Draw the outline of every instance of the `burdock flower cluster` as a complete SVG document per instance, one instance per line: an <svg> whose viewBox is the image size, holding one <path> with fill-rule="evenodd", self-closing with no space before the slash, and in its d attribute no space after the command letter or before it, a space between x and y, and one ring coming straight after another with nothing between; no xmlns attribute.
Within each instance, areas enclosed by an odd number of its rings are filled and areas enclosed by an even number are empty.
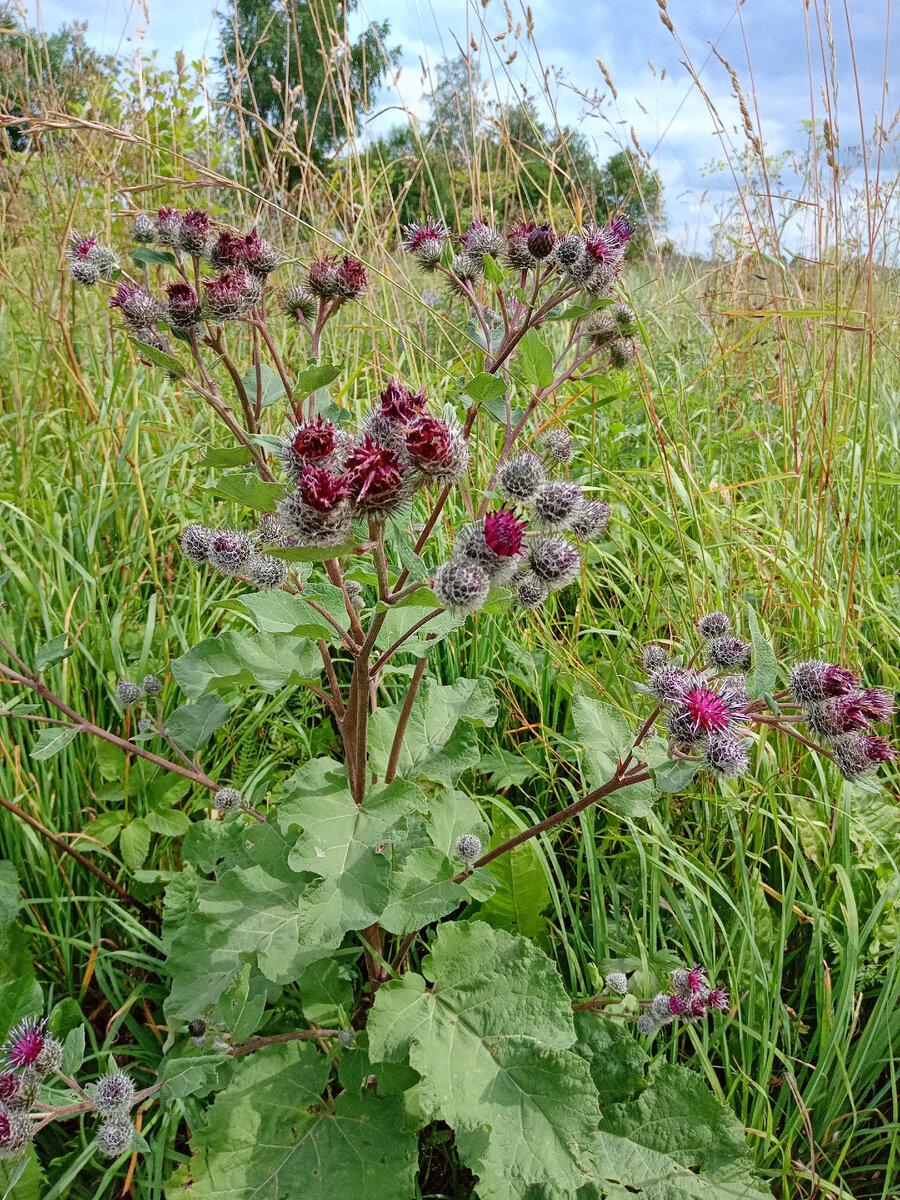
<svg viewBox="0 0 900 1200"><path fill-rule="evenodd" d="M852 780L867 776L882 763L897 760L897 750L873 729L877 723L888 721L895 708L892 694L880 688L861 688L854 672L819 659L800 661L789 670L789 687L767 699L751 699L746 678L754 657L751 644L736 636L729 616L718 610L702 617L697 627L703 641L703 667L684 665L658 644L645 648L641 662L648 677L644 690L664 713L670 758L695 760L720 779L737 779L749 771L748 739L753 725L769 724L789 736L800 737L796 726L806 724L808 733L824 743L823 748L845 777ZM791 710L792 700L800 711Z"/></svg>
<svg viewBox="0 0 900 1200"><path fill-rule="evenodd" d="M49 1075L55 1075L71 1088L87 1095L71 1078L63 1073L64 1048L60 1040L47 1032L47 1020L34 1016L23 1020L11 1030L0 1052L0 1160L16 1158L26 1150L36 1130L55 1118L56 1112L52 1105L41 1103L41 1089ZM97 1081L82 1107L99 1118L96 1134L97 1149L106 1157L118 1157L131 1149L136 1128L128 1115L136 1098L133 1081L126 1073L116 1070Z"/></svg>
<svg viewBox="0 0 900 1200"><path fill-rule="evenodd" d="M513 585L518 607L531 610L542 604L550 593L568 586L580 573L582 558L578 545L563 534L570 533L581 540L591 540L606 530L611 510L606 502L588 498L576 483L548 478L543 460L529 452L505 461L496 473L495 486L506 503L459 529L451 559L436 570L433 589L440 605L461 616L481 609L493 588ZM545 436L543 443L547 458L557 462L569 462L573 456L571 437L561 428ZM524 506L528 515L518 515L514 506Z"/></svg>
<svg viewBox="0 0 900 1200"><path fill-rule="evenodd" d="M706 969L696 962L691 968L677 968L670 973L670 990L660 992L652 998L647 1009L637 1020L637 1028L640 1033L647 1035L678 1020L685 1022L694 1022L705 1018L710 1011L726 1011L730 1003L727 992L710 986Z"/></svg>

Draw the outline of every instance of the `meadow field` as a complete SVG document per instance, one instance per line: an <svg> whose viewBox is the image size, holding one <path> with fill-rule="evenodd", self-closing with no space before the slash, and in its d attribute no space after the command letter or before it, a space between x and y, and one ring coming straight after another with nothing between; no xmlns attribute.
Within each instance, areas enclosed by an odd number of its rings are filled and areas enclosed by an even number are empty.
<svg viewBox="0 0 900 1200"><path fill-rule="evenodd" d="M721 608L748 637L747 604L756 610L782 665L816 656L857 670L868 686L898 690L900 634L900 454L897 229L876 138L847 166L820 125L802 162L779 163L779 183L807 213L803 254L784 251L767 165L751 144L735 160L735 203L718 251L688 256L650 235L626 261L618 290L638 315L638 357L631 366L561 386L527 424L529 445L562 423L579 446L568 476L613 508L607 538L591 544L578 582L534 611L483 612L442 639L427 661L438 684L487 676L500 702L498 722L477 730L480 759L457 782L501 840L578 799L579 759L570 724L573 696L595 696L640 723L650 710L638 690L642 647L652 642L693 653L699 616ZM0 639L27 665L60 634L73 653L51 660L42 677L70 708L127 740L137 733L134 714L116 703L116 682L161 676L163 713L180 704L169 665L202 639L250 628L234 580L193 571L177 547L186 523L242 522L248 515L210 490L219 472L203 452L232 445L207 406L121 335L105 288L79 288L67 275L66 248L73 234L97 233L126 262L134 214L203 206L222 224L263 229L287 260L280 282L316 255L336 250L365 262L370 285L362 302L341 307L322 338L321 356L342 366L329 398L357 418L391 375L427 390L436 411L459 412L460 382L484 369L462 301L436 294L399 247L402 219L383 159L353 137L334 161L291 178L281 166L248 170L251 151L204 93L206 74L182 63L171 72L145 61L141 77L97 75L75 101L45 72L36 72L26 143L0 149ZM652 1058L696 1072L742 1126L758 1187L786 1200L886 1200L900 1195L900 823L897 767L888 761L874 780L848 781L803 743L763 732L752 740L750 773L724 784L702 775L637 819L600 803L537 839L509 891L506 927L530 937L553 961L571 998L586 999L610 969L659 977L681 964L703 963L733 1004L718 1020L661 1032L643 1044ZM0 1036L32 1012L47 1015L62 1038L83 1027L87 1073L102 1074L112 1054L144 1088L156 1079L170 1027L162 893L180 871L187 828L211 813L209 798L176 777L153 777L135 757L83 733L52 755L33 755L47 707L5 684L0 695ZM140 1111L146 1153L98 1160L84 1116L46 1126L17 1181L0 1160L0 1195L16 1200L175 1196L170 1176L190 1159L189 1133L204 1121L202 1090ZM225 690L231 713L201 754L207 776L244 780L257 807L274 806L291 772L320 755L340 756L332 717L318 696L292 682L276 691ZM455 229L482 213L507 229L522 205L515 148L488 171L476 135L458 172L459 209L442 214ZM470 497L481 493L502 445L504 418L484 409L472 428L469 492L450 495L424 559L431 569L445 558ZM415 1196L463 1199L480 1192L437 1122L420 1136ZM585 221L578 177L571 176L540 213L560 233ZM306 340L276 316L290 373L306 366ZM232 322L228 349L243 371L254 359L248 328ZM266 1032L292 1028L302 1003L288 988ZM651 1200L695 1195L659 1184L630 1190ZM262 433L282 431L283 405L263 409ZM724 1178L696 1196L740 1196ZM142 266L149 287L161 287L164 267ZM545 337L561 353L566 334L558 322ZM407 671L384 684L394 700Z"/></svg>

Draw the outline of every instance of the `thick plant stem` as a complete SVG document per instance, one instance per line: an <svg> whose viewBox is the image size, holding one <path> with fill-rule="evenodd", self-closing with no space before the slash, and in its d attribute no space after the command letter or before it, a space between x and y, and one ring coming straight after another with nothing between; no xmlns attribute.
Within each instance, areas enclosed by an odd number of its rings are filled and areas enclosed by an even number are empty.
<svg viewBox="0 0 900 1200"><path fill-rule="evenodd" d="M413 704L427 664L427 659L423 657L417 661L410 684L398 720L384 780L386 784L391 783L396 776L403 743Z"/></svg>
<svg viewBox="0 0 900 1200"><path fill-rule="evenodd" d="M383 965L384 953L384 930L376 923L360 931L359 936L363 943L365 960L368 977L374 988L390 979L390 970Z"/></svg>

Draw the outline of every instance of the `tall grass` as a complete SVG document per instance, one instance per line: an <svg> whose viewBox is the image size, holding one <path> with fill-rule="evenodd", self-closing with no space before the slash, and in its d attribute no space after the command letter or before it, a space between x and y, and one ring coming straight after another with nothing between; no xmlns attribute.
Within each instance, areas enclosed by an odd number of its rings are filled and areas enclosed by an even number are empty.
<svg viewBox="0 0 900 1200"><path fill-rule="evenodd" d="M541 414L541 422L565 421L584 447L578 482L615 502L610 541L595 548L581 587L526 621L486 617L440 645L431 664L448 681L463 671L489 674L505 700L506 721L484 751L515 750L534 767L526 784L510 781L497 804L523 825L565 803L578 780L566 732L567 698L576 687L592 689L634 714L642 708L632 688L642 641L680 642L703 609L758 601L780 656L815 653L860 664L868 682L898 687L900 522L896 352L889 341L899 314L891 269L897 234L873 192L891 193L876 143L863 147L870 168L860 208L857 177L843 171L833 135L815 138L791 202L813 208L804 262L787 259L754 112L745 98L747 148L730 154L739 223L727 259L686 259L653 246L626 270L624 285L646 331L635 374L590 384ZM421 283L396 256L397 206L383 185L385 165L362 140L350 140L332 174L309 168L297 194L284 193L283 163L311 159L301 129L281 131L294 144L245 185L247 145L229 146L206 78L143 66L140 80L95 80L83 116L43 103L27 152L0 157L0 446L2 453L0 572L8 570L0 630L27 660L42 641L67 630L77 652L51 671L57 690L96 721L115 728L114 680L164 666L197 640L240 619L216 606L230 588L202 586L171 548L181 524L213 513L195 448L220 438L203 409L117 341L101 298L71 291L61 264L67 232L97 228L115 237L128 209L207 200L219 216L240 223L259 215L295 257L339 243L364 257L375 283L367 306L342 313L322 350L346 362L335 399L358 412L386 374L397 373L452 401L455 379L477 359L459 310L421 305ZM760 741L752 774L728 793L700 787L659 804L654 818L636 827L602 808L582 815L580 829L539 849L550 892L547 944L574 990L589 989L592 969L612 960L665 969L671 956L708 963L738 999L732 1018L708 1031L693 1027L658 1052L692 1060L744 1122L756 1161L779 1196L884 1199L897 1195L900 1113L898 1095L900 862L896 772L878 794L838 784L803 747L789 753ZM7 812L1 814L0 851L16 864L27 905L22 919L51 1002L70 995L90 1020L98 1056L113 1046L150 1069L162 1044L160 942L106 897L96 879ZM28 759L32 730L1 719L0 792L65 838L86 830L90 814L124 806L137 815L149 804L142 772L77 741L47 764ZM330 743L329 723L299 691L246 699L215 743L208 772L251 771L261 791ZM51 1144L50 1196L111 1196L114 1182L85 1167L86 1134ZM161 1182L183 1153L177 1108L154 1114L155 1150L131 1194L161 1197ZM113 851L91 844L93 859L147 900L159 894L152 872L178 866L178 843L158 838L141 880L131 880ZM482 176L484 132L477 126L453 143L474 194L486 202L499 180ZM485 479L500 430L482 417L473 480ZM505 62L484 57L485 73L502 94ZM833 84L825 71L826 109L808 118L832 121ZM566 194L573 221L580 216L577 177ZM494 45L472 14L485 57ZM462 514L449 507L441 539ZM478 772L467 783L477 796L486 789Z"/></svg>

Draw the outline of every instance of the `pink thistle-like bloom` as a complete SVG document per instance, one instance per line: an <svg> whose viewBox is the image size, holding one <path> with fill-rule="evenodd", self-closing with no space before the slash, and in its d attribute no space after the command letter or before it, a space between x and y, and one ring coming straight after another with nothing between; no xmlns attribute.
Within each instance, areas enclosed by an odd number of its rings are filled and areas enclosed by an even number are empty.
<svg viewBox="0 0 900 1200"><path fill-rule="evenodd" d="M300 478L298 489L302 500L310 507L321 513L331 513L350 497L351 491L346 477L328 469L309 466L303 472Z"/></svg>
<svg viewBox="0 0 900 1200"><path fill-rule="evenodd" d="M243 266L245 259L245 242L244 238L225 229L219 234L210 251L210 261L217 270L223 270Z"/></svg>
<svg viewBox="0 0 900 1200"><path fill-rule="evenodd" d="M693 1017L698 1018L706 1015L708 1007L708 996L692 996L687 1003L687 1014Z"/></svg>
<svg viewBox="0 0 900 1200"><path fill-rule="evenodd" d="M214 315L227 319L246 315L261 301L262 293L258 281L243 268L225 271L217 277L203 281L208 306Z"/></svg>
<svg viewBox="0 0 900 1200"><path fill-rule="evenodd" d="M535 265L535 259L529 248L529 240L532 234L536 232L537 227L533 222L517 221L506 234L506 258L510 266L517 270L527 270Z"/></svg>
<svg viewBox="0 0 900 1200"><path fill-rule="evenodd" d="M179 244L181 248L192 254L202 254L206 248L210 232L210 221L208 213L200 209L189 210L183 217L179 234Z"/></svg>
<svg viewBox="0 0 900 1200"><path fill-rule="evenodd" d="M444 222L428 214L422 222L412 222L403 227L403 239L399 244L401 250L408 253L431 252L434 245L439 249L448 236L449 231Z"/></svg>
<svg viewBox="0 0 900 1200"><path fill-rule="evenodd" d="M694 677L688 679L680 694L679 701L688 715L691 725L695 732L721 732L728 729L735 715L729 696L723 689L716 688L702 677Z"/></svg>
<svg viewBox="0 0 900 1200"><path fill-rule="evenodd" d="M682 1015L686 1012L687 1004L683 997L677 995L673 995L668 998L668 1004L670 1012L676 1016Z"/></svg>
<svg viewBox="0 0 900 1200"><path fill-rule="evenodd" d="M13 1124L7 1113L0 1111L0 1150L5 1149L11 1143L13 1136Z"/></svg>
<svg viewBox="0 0 900 1200"><path fill-rule="evenodd" d="M729 1008L730 1002L728 993L720 989L712 989L706 997L706 1002L709 1008L723 1011Z"/></svg>
<svg viewBox="0 0 900 1200"><path fill-rule="evenodd" d="M688 970L687 981L688 986L691 992L700 992L706 990L707 986L706 974L705 969L696 963L692 968Z"/></svg>
<svg viewBox="0 0 900 1200"><path fill-rule="evenodd" d="M12 1029L2 1049L2 1058L7 1065L14 1070L20 1070L35 1063L43 1050L46 1042L46 1020L35 1017L29 1017L20 1022L18 1026Z"/></svg>
<svg viewBox="0 0 900 1200"><path fill-rule="evenodd" d="M887 721L896 708L892 694L884 689L870 688L862 691L853 699L855 707L859 712L876 721Z"/></svg>
<svg viewBox="0 0 900 1200"><path fill-rule="evenodd" d="M406 431L404 439L411 457L417 465L440 464L446 460L450 452L451 432L445 422L428 415L424 415L417 418Z"/></svg>
<svg viewBox="0 0 900 1200"><path fill-rule="evenodd" d="M344 477L354 498L359 502L363 501L375 505L392 501L401 487L406 468L393 448L382 445L367 435L349 454L346 461Z"/></svg>
<svg viewBox="0 0 900 1200"><path fill-rule="evenodd" d="M856 675L850 670L829 663L823 672L821 682L822 692L825 697L833 698L847 696L857 687Z"/></svg>
<svg viewBox="0 0 900 1200"><path fill-rule="evenodd" d="M424 392L414 393L392 377L380 395L379 410L390 422L402 425L406 425L416 420L424 413L427 401Z"/></svg>
<svg viewBox="0 0 900 1200"><path fill-rule="evenodd" d="M74 260L81 260L88 259L97 246L97 238L91 235L87 237L74 239L70 248L70 258Z"/></svg>
<svg viewBox="0 0 900 1200"><path fill-rule="evenodd" d="M20 1086L20 1077L11 1071L0 1072L0 1101L7 1101L17 1096Z"/></svg>
<svg viewBox="0 0 900 1200"><path fill-rule="evenodd" d="M491 551L502 557L512 557L521 553L524 537L524 532L527 523L525 519L517 517L512 511L502 508L487 515L484 523L485 541Z"/></svg>
<svg viewBox="0 0 900 1200"><path fill-rule="evenodd" d="M251 270L260 275L268 275L280 265L280 258L268 240L260 236L254 228L243 240L244 252L244 264Z"/></svg>
<svg viewBox="0 0 900 1200"><path fill-rule="evenodd" d="M631 240L634 234L635 229L631 222L625 218L620 216L612 220L606 227L611 238L619 245L623 245Z"/></svg>
<svg viewBox="0 0 900 1200"><path fill-rule="evenodd" d="M336 295L335 291L338 259L336 255L325 254L311 263L308 268L308 286L315 295L330 299L334 299Z"/></svg>
<svg viewBox="0 0 900 1200"><path fill-rule="evenodd" d="M290 444L292 452L298 458L312 463L329 457L334 453L336 443L335 434L335 426L320 415L315 421L300 425L291 435Z"/></svg>
<svg viewBox="0 0 900 1200"><path fill-rule="evenodd" d="M335 285L342 301L358 299L366 289L368 284L367 275L363 264L356 259L346 255L336 273Z"/></svg>
<svg viewBox="0 0 900 1200"><path fill-rule="evenodd" d="M210 218L206 211L198 209L187 211L182 220L183 225L193 233L199 235L204 235L208 233L210 229Z"/></svg>
<svg viewBox="0 0 900 1200"><path fill-rule="evenodd" d="M619 246L606 227L598 228L592 224L585 233L585 249L588 256L596 262L604 262L617 256Z"/></svg>
<svg viewBox="0 0 900 1200"><path fill-rule="evenodd" d="M884 762L893 762L898 760L898 751L892 744L882 737L875 735L869 735L863 738L865 755L873 765Z"/></svg>
<svg viewBox="0 0 900 1200"><path fill-rule="evenodd" d="M202 310L199 298L191 285L184 283L175 283L167 286L166 291L168 299L168 316L170 324L176 329L188 329L202 321Z"/></svg>

